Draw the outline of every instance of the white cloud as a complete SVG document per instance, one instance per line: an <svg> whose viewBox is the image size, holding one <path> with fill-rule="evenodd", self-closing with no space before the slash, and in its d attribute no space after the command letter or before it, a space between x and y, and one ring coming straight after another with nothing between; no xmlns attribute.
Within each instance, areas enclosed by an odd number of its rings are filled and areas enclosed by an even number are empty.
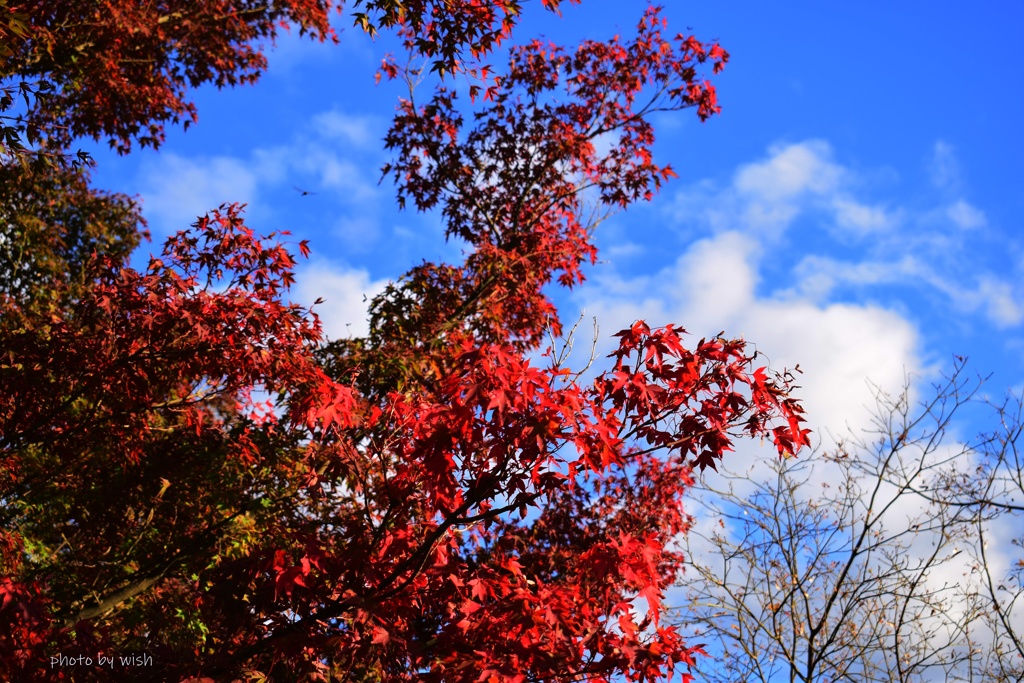
<svg viewBox="0 0 1024 683"><path fill-rule="evenodd" d="M963 312L983 312L999 327L1007 327L1016 325L1024 321L1024 308L1017 302L1022 300L1019 292L1015 293L1014 288L1008 283L986 274L975 276L973 285L958 279L951 278L927 266L921 265L918 269L918 276L936 289L947 295L955 308Z"/></svg>
<svg viewBox="0 0 1024 683"><path fill-rule="evenodd" d="M718 230L739 230L759 233L771 240L781 236L808 205L837 192L843 180L843 169L831 161L831 150L828 144L818 139L770 148L768 159L741 166L734 175L730 186L716 196L703 192L704 197L711 200L715 208L706 209L705 214L715 218L711 223Z"/></svg>
<svg viewBox="0 0 1024 683"><path fill-rule="evenodd" d="M905 256L897 260L868 260L857 262L846 262L828 257L815 255L804 258L793 270L797 287L787 293L816 301L824 301L840 286L864 287L891 284L922 284L945 295L956 310L965 313L981 313L999 328L1013 327L1024 322L1024 293L1008 282L987 274L973 276L973 283L964 278L952 277L941 269L912 256Z"/></svg>
<svg viewBox="0 0 1024 683"><path fill-rule="evenodd" d="M643 245L632 242L623 242L612 245L601 253L611 259L622 258L624 259L644 254L647 250Z"/></svg>
<svg viewBox="0 0 1024 683"><path fill-rule="evenodd" d="M364 155L373 135L373 119L349 116L335 110L315 117L310 136L300 136L287 143L254 150L242 158L220 156L187 158L171 153L165 153L148 160L140 170L140 182L144 213L158 236L175 232L188 227L199 216L224 203L244 203L249 205L248 218L266 218L271 209L259 200L271 189L281 189L293 194L295 188L318 194L344 204L358 204L364 213L378 192L374 178L365 172L366 164L351 158L353 152Z"/></svg>
<svg viewBox="0 0 1024 683"><path fill-rule="evenodd" d="M920 269L913 257L906 256L898 260L890 261L876 261L844 262L828 257L817 255L811 255L802 259L793 269L796 283L796 295L815 301L822 301L828 298L836 288L843 285L866 286L895 283L908 279Z"/></svg>
<svg viewBox="0 0 1024 683"><path fill-rule="evenodd" d="M295 301L311 307L318 298L324 300L312 309L320 317L325 338L330 339L365 336L369 330L368 304L370 300L385 288L387 280L372 280L368 272L361 269L346 269L319 259L298 271L292 297Z"/></svg>
<svg viewBox="0 0 1024 683"><path fill-rule="evenodd" d="M964 229L972 229L982 227L986 224L985 214L981 211L963 200L959 200L947 208L946 213L949 219L958 227Z"/></svg>
<svg viewBox="0 0 1024 683"><path fill-rule="evenodd" d="M294 167L309 176L318 177L318 188L338 191L336 195L348 202L364 202L376 193L376 184L368 182L365 169L347 159L341 158L333 151L311 148L302 156L293 160Z"/></svg>
<svg viewBox="0 0 1024 683"><path fill-rule="evenodd" d="M896 219L882 208L875 206L869 206L847 198L837 197L832 200L832 205L835 211L835 218L838 225L843 228L862 235L882 230L893 226Z"/></svg>
<svg viewBox="0 0 1024 683"><path fill-rule="evenodd" d="M240 160L228 157L216 157L201 160L187 159L172 153L165 153L142 165L141 180L144 213L154 230L161 234L172 234L189 226L199 217L226 202L252 203L255 197L259 178L252 168Z"/></svg>
<svg viewBox="0 0 1024 683"><path fill-rule="evenodd" d="M900 389L907 373L921 370L915 326L893 311L871 304L822 304L790 294L757 294L762 249L754 239L737 232L728 232L695 243L673 265L650 277L628 278L613 272L603 273L580 294L587 313L597 315L603 338L641 318L653 325L678 323L700 338L725 331L726 336L744 336L779 369L800 365L803 372L800 392L816 430L841 431L846 424L864 424L869 414L865 407L873 405L873 395L866 380L892 391Z"/></svg>
<svg viewBox="0 0 1024 683"><path fill-rule="evenodd" d="M944 141L939 140L934 144L931 156L927 163L927 167L932 183L936 188L946 190L956 190L960 184L960 170L952 146Z"/></svg>
<svg viewBox="0 0 1024 683"><path fill-rule="evenodd" d="M949 200L947 195L936 208L921 210L864 197L869 184L864 176L837 162L828 142L810 140L771 148L764 159L740 166L724 188L706 179L678 193L670 209L678 223L696 225L702 233L739 232L776 253L781 249L794 248L791 288L784 293L822 303L841 285L872 287L900 284L932 289L948 297L952 307L965 312L982 314L1000 328L1023 324L1020 287L989 271L972 259L978 245L967 241L984 237L973 230L987 226L986 214L963 199ZM961 183L953 148L941 141L935 144L928 171L945 196ZM832 237L831 242L805 239L812 234ZM835 257L837 246L842 248L842 258Z"/></svg>
<svg viewBox="0 0 1024 683"><path fill-rule="evenodd" d="M824 194L832 192L839 186L844 170L831 162L831 148L825 141L810 140L802 143L773 147L769 149L770 158L764 161L748 164L740 168L733 180L734 187L741 193L750 197L776 203L788 199L796 198L805 193Z"/></svg>
<svg viewBox="0 0 1024 683"><path fill-rule="evenodd" d="M376 133L377 123L375 118L364 116L354 116L335 110L319 114L314 117L311 124L312 128L325 138L339 139L353 146L364 148L375 146L380 136Z"/></svg>
<svg viewBox="0 0 1024 683"><path fill-rule="evenodd" d="M752 233L774 240L786 233L799 217L817 214L824 224L841 234L859 238L894 227L898 222L898 216L882 207L857 200L850 194L858 179L852 171L836 163L830 145L823 140L810 140L783 146L772 146L766 159L740 166L729 185L720 189L708 181L700 182L690 190L678 193L673 210L681 220L699 223L716 231L737 230Z"/></svg>
<svg viewBox="0 0 1024 683"><path fill-rule="evenodd" d="M976 291L968 296L972 298L977 297L979 307L983 305L989 317L1000 327L1009 327L1018 325L1024 322L1024 309L1022 292L1014 290L1009 283L998 280L989 276L982 276L980 280Z"/></svg>

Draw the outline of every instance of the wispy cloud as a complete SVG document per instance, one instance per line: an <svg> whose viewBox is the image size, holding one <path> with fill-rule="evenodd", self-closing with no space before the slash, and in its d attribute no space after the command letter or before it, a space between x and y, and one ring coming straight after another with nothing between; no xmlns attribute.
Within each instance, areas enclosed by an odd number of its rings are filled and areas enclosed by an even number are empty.
<svg viewBox="0 0 1024 683"><path fill-rule="evenodd" d="M337 139L349 145L363 149L375 146L381 137L379 129L379 123L375 118L367 116L353 116L337 110L333 110L316 115L313 119L311 125L323 137L329 139Z"/></svg>
<svg viewBox="0 0 1024 683"><path fill-rule="evenodd" d="M818 216L825 227L842 236L860 237L892 228L899 223L899 215L880 205L864 202L855 197L851 190L857 186L857 175L834 161L831 146L821 139L770 147L767 158L739 166L727 186L721 187L710 181L701 182L677 195L672 212L678 221L716 230L740 230L773 240L782 237L800 217L812 214Z"/></svg>
<svg viewBox="0 0 1024 683"><path fill-rule="evenodd" d="M835 197L832 202L836 223L840 228L860 236L864 236L894 227L898 220L897 216L881 207L863 204L851 199L842 197Z"/></svg>
<svg viewBox="0 0 1024 683"><path fill-rule="evenodd" d="M946 296L955 311L965 314L982 314L997 327L1005 328L1016 326L1024 322L1024 310L1019 293L1010 282L985 274L963 277L951 277L939 267L912 256L905 256L898 259L851 262L823 256L810 256L803 259L794 270L800 295L815 301L825 301L842 286L865 287L913 282L921 283Z"/></svg>
<svg viewBox="0 0 1024 683"><path fill-rule="evenodd" d="M940 140L935 142L930 156L927 162L927 167L932 184L938 189L955 191L960 189L961 181L961 175L959 165L952 146L947 142Z"/></svg>
<svg viewBox="0 0 1024 683"><path fill-rule="evenodd" d="M826 301L841 286L862 287L906 285L943 296L957 312L982 315L997 327L1012 327L1024 322L1019 301L1024 301L1022 284L990 271L981 257L980 240L1006 241L984 231L990 226L985 213L959 194L963 182L953 148L943 141L936 142L926 168L935 196L929 205L878 199L864 174L837 161L830 145L820 139L770 147L765 158L740 166L725 185L706 179L678 193L669 210L670 218L679 226L695 228L698 233L736 231L775 251L789 249L780 259L793 262L791 291L818 302Z"/></svg>
<svg viewBox="0 0 1024 683"><path fill-rule="evenodd" d="M199 160L186 158L172 153L164 153L143 164L140 170L144 213L154 229L160 234L170 234L187 227L200 216L226 202L235 202L253 205L261 179L257 169L239 159L228 157L212 157Z"/></svg>
<svg viewBox="0 0 1024 683"><path fill-rule="evenodd" d="M185 157L170 153L155 156L141 166L139 179L145 215L158 235L169 234L188 226L199 216L224 203L235 202L249 204L248 215L251 220L271 217L270 203L265 201L266 195L275 191L294 192L296 188L305 192L315 192L343 206L358 205L364 214L379 192L374 178L364 171L377 163L373 143L379 132L379 122L369 117L350 116L335 109L314 117L314 125L287 143L256 149L241 157L217 156Z"/></svg>
<svg viewBox="0 0 1024 683"><path fill-rule="evenodd" d="M946 214L951 221L958 227L962 229L973 229L985 226L987 221L984 213L961 199L950 205L946 210Z"/></svg>

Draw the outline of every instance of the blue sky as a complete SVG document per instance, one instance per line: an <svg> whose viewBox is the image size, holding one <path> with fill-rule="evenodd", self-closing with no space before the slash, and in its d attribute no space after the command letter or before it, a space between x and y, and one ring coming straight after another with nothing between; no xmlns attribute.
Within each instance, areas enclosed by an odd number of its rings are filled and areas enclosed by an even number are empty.
<svg viewBox="0 0 1024 683"><path fill-rule="evenodd" d="M992 391L1024 384L1024 249L1023 134L1024 9L1014 3L763 3L670 3L665 12L670 29L721 42L733 59L716 81L724 113L701 125L691 111L657 118L657 155L680 174L653 202L614 216L597 233L602 260L581 289L557 296L567 323L583 312L598 317L605 350L608 336L639 317L655 324L678 323L697 335L743 334L779 366L801 364L806 401L817 432L861 423L870 397L865 379L895 390L907 373L930 375L948 367L953 353L967 355L978 373L994 372ZM257 86L223 91L207 88L196 93L201 121L187 131L171 130L165 147L120 158L97 149L97 185L140 196L158 248L161 239L222 202L247 202L250 225L261 232L285 229L312 243L313 259L301 265L296 299L326 299L318 311L332 337L365 330L364 298L423 258L457 260L461 244L445 244L438 216L396 212L391 185L378 183L380 166L388 160L381 143L401 88L374 84L373 74L388 44L372 43L340 17L341 45L320 45L285 36L270 56L270 70ZM559 43L631 33L646 4L629 0L585 0L556 19L529 1L516 35L521 41L542 34Z"/></svg>

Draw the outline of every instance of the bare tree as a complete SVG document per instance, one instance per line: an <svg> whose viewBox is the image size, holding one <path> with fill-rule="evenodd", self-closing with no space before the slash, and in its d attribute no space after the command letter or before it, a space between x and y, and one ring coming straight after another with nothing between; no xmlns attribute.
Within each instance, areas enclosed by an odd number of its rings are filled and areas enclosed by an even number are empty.
<svg viewBox="0 0 1024 683"><path fill-rule="evenodd" d="M771 469L766 477L753 472L710 475L696 490L696 520L711 520L715 528L694 527L686 541L691 562L682 583L690 600L677 615L715 659L703 667L700 677L710 681L1022 681L1021 562L1007 567L1008 529L1013 529L1012 516L1022 512L1021 461L1016 445L1021 435L1021 400L996 406L1001 428L969 444L958 443L953 429L965 412L987 403L979 397L982 381L969 381L959 359L952 374L923 404L912 405L909 382L897 397L876 391L877 409L872 425L864 434L809 457L757 464ZM993 534L1003 534L995 550Z"/></svg>
<svg viewBox="0 0 1024 683"><path fill-rule="evenodd" d="M977 591L982 607L978 618L972 626L971 640L974 651L971 674L975 680L1019 683L1024 680L1024 521L1024 455L1019 450L1024 430L1024 394L1009 394L999 403L986 399L982 402L995 416L996 427L979 438L973 448L971 461L948 467L940 476L921 487L921 493L930 503L968 510L973 542L966 546L971 558L972 588Z"/></svg>

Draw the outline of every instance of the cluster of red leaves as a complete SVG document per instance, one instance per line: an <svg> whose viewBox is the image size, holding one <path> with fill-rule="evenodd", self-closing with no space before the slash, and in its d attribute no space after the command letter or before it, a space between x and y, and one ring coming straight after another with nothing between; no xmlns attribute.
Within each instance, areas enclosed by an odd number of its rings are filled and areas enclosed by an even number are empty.
<svg viewBox="0 0 1024 683"><path fill-rule="evenodd" d="M717 45L708 50L691 38L677 36L673 42L661 37L662 20L652 8L639 24L637 37L630 43L586 41L573 52L538 42L514 49L506 75L499 76L486 105L474 113L473 128L463 136L464 118L456 106L456 93L440 86L425 107L403 100L385 143L397 152L397 160L383 169L395 178L400 205L411 199L420 211L442 205L447 235L461 238L474 247L463 270L415 270L409 280L442 279L429 285L432 290L444 289L445 303L434 303L438 317L428 325L442 325L469 302L476 308L472 324L489 339L511 338L534 346L545 329L558 326L554 310L541 290L555 272L559 283L569 287L582 281L581 264L597 259L589 234L593 226L584 209L587 194L596 190L601 205L620 208L640 199L647 199L674 173L670 166L658 166L652 159L653 129L646 116L654 112L695 107L702 119L717 111L713 86L697 82L696 66L711 58L717 71L728 57ZM478 293L498 287L489 306L477 306ZM598 153L598 139L615 140L605 154Z"/></svg>
<svg viewBox="0 0 1024 683"><path fill-rule="evenodd" d="M292 258L282 245L267 247L242 225L236 206L200 220L194 231L169 240L162 259L153 259L144 274L104 258L93 264L95 281L89 292L65 311L45 319L8 320L4 351L21 379L0 398L5 422L4 443L46 439L53 447L74 451L75 426L82 418L72 407L78 400L93 407L89 422L102 427L127 461L137 461L150 436L152 414L139 407L170 409L198 428L204 417L200 407L215 396L234 397L242 387L262 386L274 392L303 382L314 366L294 353L319 339L319 330L297 306L282 303L279 296L291 279ZM6 467L17 467L17 460L5 462Z"/></svg>
<svg viewBox="0 0 1024 683"><path fill-rule="evenodd" d="M281 244L267 245L243 226L237 208L226 207L168 242L163 255L140 273L108 257L95 257L86 266L92 284L58 309L46 311L4 300L0 369L0 486L4 531L3 575L22 579L6 587L0 616L23 637L2 656L10 679L30 680L49 660L28 646L69 642L64 627L92 612L105 613L103 595L146 591L162 578L207 565L235 518L247 514L248 498L269 492L262 480L289 474L294 468L284 444L268 448L274 425L259 427L246 418L240 399L254 388L275 392L328 383L309 351L321 332L302 309L280 301L295 262ZM46 538L63 538L64 547L45 552ZM27 550L23 539L31 539L36 547Z"/></svg>
<svg viewBox="0 0 1024 683"><path fill-rule="evenodd" d="M486 77L486 68L476 64L477 60L492 51L510 37L522 9L522 3L517 0L355 0L353 6L355 10L365 9L354 14L355 24L373 36L379 28L396 29L410 53L433 59L432 71L442 74L467 71L472 75ZM558 13L561 0L541 0L541 4L549 11ZM385 71L390 70L391 60L385 60ZM576 5L581 0L567 0Z"/></svg>
<svg viewBox="0 0 1024 683"><path fill-rule="evenodd" d="M410 547L407 531L383 544L395 559L376 558L369 566L391 569L369 581L364 574L347 585L403 586L410 599L366 603L348 636L367 644L360 661L376 658L387 680L405 680L401 672L422 671L424 680L547 680L570 674L593 680L661 680L672 676L678 664L690 665L696 649L687 647L673 627L659 624L661 597L681 569L682 557L672 549L673 540L687 529L680 501L690 481L690 455L702 444L697 463L712 462L728 448L730 426L763 434L762 421L779 414L780 387L766 386L766 403L749 404L736 389L754 381L740 370L750 365L739 343L701 343L694 354L684 350L674 329L650 331L641 324L623 333L616 368L589 387L562 383L558 367L534 368L510 347L473 347L467 339L458 360L461 369L449 378L440 395L391 397L382 414L394 414L410 428L395 435L390 495L394 501L381 516L403 527L404 509L417 509L426 541ZM635 352L639 362L632 387L621 382L623 359ZM659 447L642 450L634 445L640 437ZM634 595L646 601L646 614L639 615ZM667 421L676 421L675 431L659 429ZM323 612L310 612L311 624Z"/></svg>
<svg viewBox="0 0 1024 683"><path fill-rule="evenodd" d="M186 97L186 89L210 82L220 87L254 81L267 66L260 41L273 40L281 28L292 24L322 40L334 36L328 21L333 0L290 0L268 3L257 0L198 0L182 4L174 2L125 2L121 0L8 0L0 10L12 20L19 19L23 34L0 59L0 76L49 84L25 117L30 142L66 149L76 137L106 138L121 152L127 151L135 139L142 145L156 146L163 140L165 124L196 121L196 107Z"/></svg>
<svg viewBox="0 0 1024 683"><path fill-rule="evenodd" d="M599 388L601 395L626 416L630 436L644 441L649 447L644 452L659 450L693 454L692 466L716 468L715 461L732 448L728 429L744 421L743 432L751 437L768 432L766 417L776 415L785 418L785 424L772 428L771 435L780 455L787 455L807 444L809 430L801 428L803 408L780 387L789 385L792 378L769 379L766 366L748 371L756 356L745 356L743 340L701 340L693 352L684 349L677 331L671 326L652 332L644 322L638 322L631 329L618 333L620 348L611 355L616 359L614 368Z"/></svg>
<svg viewBox="0 0 1024 683"><path fill-rule="evenodd" d="M727 55L690 38L664 39L658 12L646 13L633 41L586 42L573 52L535 42L513 51L508 69L489 88L467 133L454 91L439 87L427 106L403 102L387 139L400 199L425 210L440 205L450 235L469 244L464 264L422 264L374 300L369 337L322 344L316 318L284 301L294 262L283 246L254 236L233 206L223 207L171 241L143 273L110 256L94 255L85 264L87 286L50 299L64 303L46 310L5 297L0 330L0 502L2 553L0 675L29 682L73 674L47 669L48 655L143 650L154 655L152 674L163 680L245 679L394 681L663 680L689 667L698 652L660 619L663 594L682 566L674 541L688 526L681 504L694 467L714 466L739 434L770 436L783 453L808 442L786 380L755 366L742 341L702 340L687 350L678 328L651 329L641 322L620 333L612 368L587 385L561 365L553 349L531 361L548 330L559 331L557 312L543 289L553 281L573 287L596 256L587 205L608 211L649 197L673 171L653 162L651 112L692 108L702 119L716 112L713 89L696 77L701 62L720 68ZM446 39L484 51L505 35L518 8L514 3L442 3L465 11L445 23L436 4L377 1L372 5L429 42L412 48L451 60ZM277 413L255 414L248 401L259 389L276 397ZM86 134L135 135L105 128L96 115ZM472 32L464 26L492 26L504 12L498 33Z"/></svg>
<svg viewBox="0 0 1024 683"><path fill-rule="evenodd" d="M268 66L263 43L274 41L281 31L296 27L299 33L320 40L338 40L330 22L331 11L343 12L344 0L208 0L141 2L118 0L4 0L0 5L0 114L11 107L17 94L35 99L12 129L26 134L29 143L62 152L78 137L105 138L120 152L128 152L134 141L143 146L158 146L163 140L167 123L183 123L186 127L197 120L196 106L187 97L187 90L209 82L221 87L254 82ZM398 31L416 52L433 60L435 72L446 73L467 69L478 74L474 61L495 49L512 31L522 7L513 0L447 0L438 3L427 0L352 0L354 24L373 36L379 27ZM0 141L4 150L20 147L13 138ZM557 12L559 0L542 0L545 7Z"/></svg>

